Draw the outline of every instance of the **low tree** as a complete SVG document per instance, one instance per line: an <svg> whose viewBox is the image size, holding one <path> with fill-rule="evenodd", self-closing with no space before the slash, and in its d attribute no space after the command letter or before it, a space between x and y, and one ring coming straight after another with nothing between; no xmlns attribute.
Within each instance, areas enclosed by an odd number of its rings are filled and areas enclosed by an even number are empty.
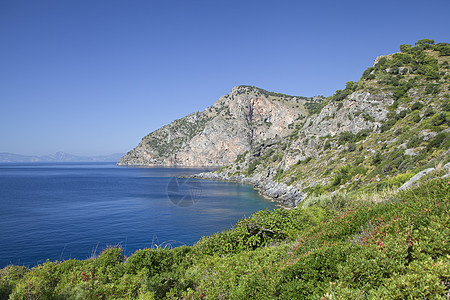
<svg viewBox="0 0 450 300"><path fill-rule="evenodd" d="M400 51L404 53L406 53L410 52L411 48L411 45L407 44L403 44L401 45L400 46Z"/></svg>
<svg viewBox="0 0 450 300"><path fill-rule="evenodd" d="M436 42L434 40L430 39L420 39L422 40L418 40L415 44L416 45L432 45Z"/></svg>
<svg viewBox="0 0 450 300"><path fill-rule="evenodd" d="M450 44L446 43L439 43L435 45L435 50L440 52L440 56L450 56Z"/></svg>
<svg viewBox="0 0 450 300"><path fill-rule="evenodd" d="M422 40L418 40L415 44L418 48L419 47L424 50L432 48L433 43L434 45L434 40L430 39L420 39Z"/></svg>

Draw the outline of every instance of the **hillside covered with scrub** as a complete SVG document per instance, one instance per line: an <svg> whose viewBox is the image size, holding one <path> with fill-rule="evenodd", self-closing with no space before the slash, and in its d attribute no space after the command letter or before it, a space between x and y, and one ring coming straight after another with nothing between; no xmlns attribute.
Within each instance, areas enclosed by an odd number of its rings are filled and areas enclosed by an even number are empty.
<svg viewBox="0 0 450 300"><path fill-rule="evenodd" d="M124 257L120 248L110 248L103 251L97 258L59 262L48 262L30 269L20 266L8 266L0 271L0 299L25 299L275 299L448 299L450 291L450 217L448 212L450 208L448 179L432 179L428 178L419 188L399 193L386 191L377 193L339 193L317 196L305 201L302 207L290 210L262 211L238 222L232 229L204 238L194 245L168 249L154 248L137 251L128 258Z"/></svg>
<svg viewBox="0 0 450 300"><path fill-rule="evenodd" d="M249 183L290 209L281 208L274 211L261 211L241 220L228 230L203 238L194 245L169 249L155 248L139 250L127 258L120 247L107 248L97 257L85 260L49 261L32 269L22 266L9 266L0 270L0 299L315 299L450 299L450 176L449 150L450 96L450 44L424 39L414 45L400 45L401 52L380 57L363 73L359 82L349 82L331 97L307 98L293 97L246 86L238 87L203 113L181 119L148 136L121 161L125 164L174 163L191 161L204 162L193 145L204 145L200 149L209 155L210 163L231 161L217 171L198 175L202 178L236 181ZM214 131L225 127L229 141L240 141L250 133L255 138L246 144L236 143L231 156L221 157L198 135L219 138ZM166 134L177 138L169 141L177 147L175 151L155 147ZM231 126L234 118L239 118L242 130L236 133ZM240 107L247 107L242 116L238 116ZM271 105L270 113L264 109L263 104ZM289 121L275 119L285 114ZM224 152L226 143L217 148Z"/></svg>
<svg viewBox="0 0 450 300"><path fill-rule="evenodd" d="M311 116L301 120L294 131L282 139L269 139L238 156L235 162L213 173L203 174L198 177L250 183L285 206L294 207L309 195L341 191L369 190L399 187L419 172L449 162L450 86L450 45L445 43L434 45L434 41L426 39L418 41L416 46L404 45L400 47L402 52L378 57L372 67L367 68L358 82L347 82L345 89L336 91L334 95L325 99Z"/></svg>

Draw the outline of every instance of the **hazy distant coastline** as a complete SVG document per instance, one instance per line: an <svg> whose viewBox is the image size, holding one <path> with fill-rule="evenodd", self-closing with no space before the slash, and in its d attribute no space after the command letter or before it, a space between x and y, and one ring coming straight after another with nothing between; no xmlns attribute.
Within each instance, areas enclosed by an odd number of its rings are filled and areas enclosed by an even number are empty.
<svg viewBox="0 0 450 300"><path fill-rule="evenodd" d="M28 162L117 162L125 153L116 153L107 155L99 156L80 156L67 153L63 152L57 152L53 154L41 156L33 155L23 155L4 152L0 152L0 163Z"/></svg>

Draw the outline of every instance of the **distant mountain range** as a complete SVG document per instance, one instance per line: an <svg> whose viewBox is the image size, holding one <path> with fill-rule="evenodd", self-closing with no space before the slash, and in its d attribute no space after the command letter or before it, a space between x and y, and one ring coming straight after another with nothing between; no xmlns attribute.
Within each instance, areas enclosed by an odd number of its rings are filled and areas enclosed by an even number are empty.
<svg viewBox="0 0 450 300"><path fill-rule="evenodd" d="M17 162L117 162L125 153L116 153L108 155L100 156L83 156L73 155L68 153L62 152L57 152L53 154L41 156L26 155L22 155L4 152L0 152L0 163Z"/></svg>

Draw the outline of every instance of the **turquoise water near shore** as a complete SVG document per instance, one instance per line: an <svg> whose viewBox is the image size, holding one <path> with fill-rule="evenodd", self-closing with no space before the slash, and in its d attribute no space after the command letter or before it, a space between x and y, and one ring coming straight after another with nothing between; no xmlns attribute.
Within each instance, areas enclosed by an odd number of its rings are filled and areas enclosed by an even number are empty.
<svg viewBox="0 0 450 300"><path fill-rule="evenodd" d="M243 184L180 178L176 176L199 173L205 169L179 168L129 168L116 166L112 163L40 163L30 164L0 164L0 268L10 264L32 266L50 260L84 259L94 256L107 246L120 245L125 249L125 254L129 255L138 249L156 247L191 245L204 236L230 228L240 219L262 209L274 209L276 204L260 196L251 186Z"/></svg>

